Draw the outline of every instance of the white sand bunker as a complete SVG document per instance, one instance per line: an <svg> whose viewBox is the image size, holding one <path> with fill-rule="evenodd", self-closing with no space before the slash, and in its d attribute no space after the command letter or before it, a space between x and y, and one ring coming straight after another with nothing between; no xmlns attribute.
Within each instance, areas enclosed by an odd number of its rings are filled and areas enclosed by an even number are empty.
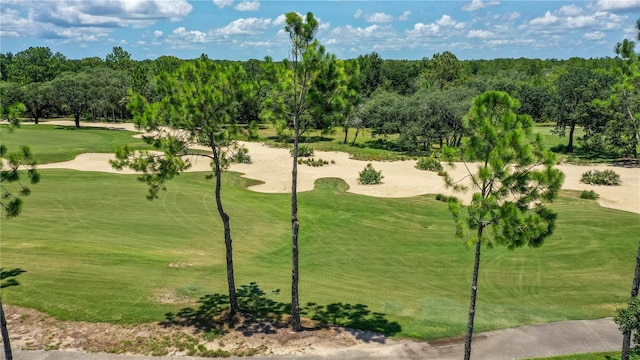
<svg viewBox="0 0 640 360"><path fill-rule="evenodd" d="M471 193L456 193L446 188L443 179L434 172L419 170L415 168L416 161L397 161L393 162L371 161L361 161L350 159L347 153L316 151L314 158L336 163L314 168L306 165L298 165L298 191L308 191L313 189L315 181L320 178L342 178L349 186L348 192L377 197L409 197L424 194L438 194L455 195L467 202L471 199ZM601 196L598 201L602 206L636 213L640 213L640 168L630 168L601 165L582 166L567 164L557 166L565 175L565 181L562 188L569 190L592 190ZM273 148L260 143L242 142L248 148L253 164L233 164L229 170L243 173L244 177L262 181L263 184L250 187L254 191L270 193L282 193L289 192L291 187L291 173L292 159L287 149ZM88 153L77 156L73 161L40 165L41 169L56 168L117 173L133 173L129 170L116 171L109 164L109 160L114 158L114 154L102 154ZM584 184L579 181L585 171L611 169L620 175L621 186L597 186ZM371 163L375 169L382 171L383 183L379 185L360 185L357 181L359 172L363 170L367 163ZM205 158L193 159L193 167L188 171L210 171L210 161ZM467 174L463 164L456 164L455 169L447 168L453 179L461 179ZM132 124L117 124L117 126L129 130L136 131ZM83 122L82 126L92 126ZM94 124L102 127L106 124Z"/></svg>

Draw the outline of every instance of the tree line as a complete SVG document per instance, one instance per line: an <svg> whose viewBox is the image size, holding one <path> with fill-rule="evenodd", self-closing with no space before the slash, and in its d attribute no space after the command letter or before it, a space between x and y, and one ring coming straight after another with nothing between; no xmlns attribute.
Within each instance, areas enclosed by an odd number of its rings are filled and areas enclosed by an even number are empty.
<svg viewBox="0 0 640 360"><path fill-rule="evenodd" d="M456 146L468 132L464 117L471 99L489 90L505 91L521 103L518 113L531 115L535 122L551 124L555 133L567 137L567 143L556 151L605 158L637 158L638 124L627 116L621 101L610 101L612 97L626 97L635 102L632 107L637 109L637 86L622 95L625 70L634 48L616 49L611 58L527 59L460 60L448 51L418 60L384 60L375 52L344 60L335 59L322 77L326 81L325 88L337 77L342 77L343 94L315 94L327 98L323 108L319 106L300 130L303 135L309 130L343 128L345 143L355 143L362 129L369 129L382 139L397 134L397 140L389 143L392 149L412 154L427 153L445 146ZM173 73L184 63L198 60L240 65L248 77L258 82L258 89L253 96L244 100L236 116L238 124L269 123L274 125L283 141L292 140L288 124L272 115L269 93L279 82L278 72L287 67L287 61L274 61L270 58L237 62L210 59L203 53L199 59L184 60L171 56L162 56L154 60L134 61L128 52L117 46L104 59L97 57L72 60L45 47L31 47L21 52L0 54L0 88L4 103L22 102L26 108L25 115L37 123L43 118L58 116L73 117L78 127L80 120L101 121L132 120L133 114L127 109L129 89L150 99L159 99L157 78L161 73ZM345 108L342 112L328 111L340 107ZM580 128L584 130L578 138L575 130Z"/></svg>

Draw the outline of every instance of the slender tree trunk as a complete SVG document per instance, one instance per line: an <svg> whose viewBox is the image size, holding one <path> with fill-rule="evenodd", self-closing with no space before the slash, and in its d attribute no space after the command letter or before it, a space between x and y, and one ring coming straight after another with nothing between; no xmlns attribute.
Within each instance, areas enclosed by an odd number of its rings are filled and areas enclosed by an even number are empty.
<svg viewBox="0 0 640 360"><path fill-rule="evenodd" d="M478 229L478 234L475 251L475 258L471 290L469 314L468 323L465 341L465 353L464 360L470 360L472 338L474 326L474 320L476 308L476 302L478 278L480 261L482 240L482 235L484 226L480 225Z"/></svg>
<svg viewBox="0 0 640 360"><path fill-rule="evenodd" d="M226 252L226 258L227 276L231 315L236 314L240 312L236 292L232 251L232 242L230 226L230 218L224 211L221 198L221 171L219 153L217 147L212 145L215 167L216 184L215 193L217 208L224 227L224 233Z"/></svg>
<svg viewBox="0 0 640 360"><path fill-rule="evenodd" d="M12 360L12 352L8 330L5 316L2 303L1 296L0 298L0 330L3 340L3 344L5 356L5 360Z"/></svg>
<svg viewBox="0 0 640 360"><path fill-rule="evenodd" d="M292 178L291 201L292 242L292 289L291 293L292 297L292 326L293 330L298 331L302 330L300 316L300 310L298 290L299 276L298 241L299 227L297 203L297 167L299 134L299 115L296 111L294 122L294 146L293 157Z"/></svg>
<svg viewBox="0 0 640 360"><path fill-rule="evenodd" d="M76 128L80 128L80 114L75 114L74 117L75 126Z"/></svg>
<svg viewBox="0 0 640 360"><path fill-rule="evenodd" d="M346 144L348 140L348 135L349 127L345 124L344 126L344 130L345 134L343 143Z"/></svg>
<svg viewBox="0 0 640 360"><path fill-rule="evenodd" d="M352 140L352 145L355 145L356 141L360 131L360 128L358 127L357 126L356 131L353 141Z"/></svg>
<svg viewBox="0 0 640 360"><path fill-rule="evenodd" d="M574 134L576 126L574 122L570 127L569 138L569 142L567 148L567 152L569 153L573 153Z"/></svg>
<svg viewBox="0 0 640 360"><path fill-rule="evenodd" d="M632 285L631 294L631 298L636 298L638 295L640 284L640 243L636 257L636 264L634 277ZM630 353L631 337L631 332L623 332L623 340L621 360L629 360Z"/></svg>

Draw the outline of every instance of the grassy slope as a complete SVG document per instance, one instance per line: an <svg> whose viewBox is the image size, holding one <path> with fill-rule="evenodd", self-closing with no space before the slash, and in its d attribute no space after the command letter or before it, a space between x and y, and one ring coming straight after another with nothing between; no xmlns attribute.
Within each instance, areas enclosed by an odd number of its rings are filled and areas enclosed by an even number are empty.
<svg viewBox="0 0 640 360"><path fill-rule="evenodd" d="M139 149L151 148L140 139L131 138L135 133L129 131L115 130L104 128L84 128L76 129L72 127L41 124L37 125L24 125L11 134L7 133L6 126L0 126L0 133L2 133L2 144L6 145L10 151L17 151L21 145L25 144L29 145L38 163L44 163L59 162L71 160L80 154L89 152L106 153L113 153L118 146L129 144ZM117 126L117 124L105 124L105 126Z"/></svg>
<svg viewBox="0 0 640 360"><path fill-rule="evenodd" d="M222 232L214 202L212 182L203 179L203 174L184 174L171 183L159 201L145 201L146 188L132 176L58 170L42 170L43 181L34 188L21 217L2 221L2 268L21 268L28 271L16 278L22 285L3 290L5 302L35 308L65 319L130 323L162 320L165 313L190 304L203 294L226 291ZM363 304L401 324L403 334L429 339L461 335L465 329L473 251L453 237L454 227L445 204L426 196L404 199L380 199L344 193L344 182L336 180L322 180L313 191L300 194L301 240L301 302ZM564 196L554 206L561 214L556 232L541 249L485 250L481 270L476 327L477 331L548 321L611 316L627 295L640 226L639 215L601 208L596 203ZM223 195L232 223L238 286L255 280L265 291L282 289L271 297L276 301L289 302L290 249L289 198L287 194L261 194L244 189L249 181L226 173ZM160 300L179 296L181 303L165 304Z"/></svg>

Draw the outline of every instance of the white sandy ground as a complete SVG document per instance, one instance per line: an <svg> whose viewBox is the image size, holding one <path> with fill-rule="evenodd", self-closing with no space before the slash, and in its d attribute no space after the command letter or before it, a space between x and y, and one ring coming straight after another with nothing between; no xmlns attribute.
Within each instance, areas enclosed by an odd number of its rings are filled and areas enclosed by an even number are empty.
<svg viewBox="0 0 640 360"><path fill-rule="evenodd" d="M472 192L460 193L446 187L442 178L433 172L415 169L415 161L362 161L350 159L348 153L316 151L314 158L336 163L314 168L303 164L298 166L298 191L311 191L317 178L342 178L349 186L348 192L377 197L409 197L425 194L439 194L454 195L466 202L470 200ZM603 165L592 165L584 166L569 164L561 164L557 167L566 175L562 188L568 190L592 190L601 196L598 201L601 206L640 214L640 168ZM285 193L290 191L292 161L288 150L270 147L261 143L241 142L248 150L253 164L233 164L229 170L243 173L245 177L262 181L262 184L250 187L251 190L268 193ZM39 165L40 170L53 168L116 173L133 173L127 170L119 171L112 168L108 161L114 158L114 154L86 153L78 156L72 161ZM620 175L621 186L601 186L584 184L580 182L581 175L588 170L611 169ZM379 185L360 185L357 181L358 175L365 167L370 162L376 170L382 171L383 183ZM81 126L111 127L117 129L137 131L132 123L107 124L103 123L82 123ZM455 180L463 179L467 173L464 164L458 163L446 169ZM188 171L210 171L210 161L205 158L194 158L192 168ZM49 121L48 124L73 125L71 121Z"/></svg>

